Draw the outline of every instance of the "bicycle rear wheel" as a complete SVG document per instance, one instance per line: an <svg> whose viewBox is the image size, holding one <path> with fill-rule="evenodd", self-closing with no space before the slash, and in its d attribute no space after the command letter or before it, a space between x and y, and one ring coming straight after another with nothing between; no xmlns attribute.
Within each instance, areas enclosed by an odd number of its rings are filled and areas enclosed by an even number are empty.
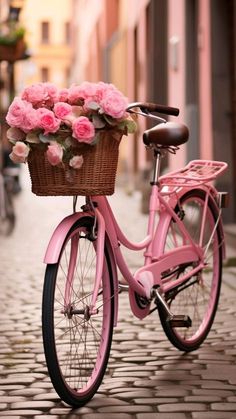
<svg viewBox="0 0 236 419"><path fill-rule="evenodd" d="M168 338L174 346L183 351L191 351L197 349L207 336L211 328L217 308L220 292L222 268L222 248L221 237L219 227L215 228L218 212L214 203L211 197L209 197L203 236L203 247L205 254L205 268L200 272L191 278L184 284L165 295L165 299L174 315L188 315L192 321L192 326L188 328L184 327L174 327L168 322L164 313L160 312L160 317L163 328ZM175 210L181 218L192 239L197 243L199 243L204 204L205 200L205 191L196 189L186 193L181 199L179 204ZM178 228L176 222L172 219L169 225L163 249L164 254L170 250L186 243ZM187 265L178 267L164 274L163 281L174 281L179 278L194 266Z"/></svg>
<svg viewBox="0 0 236 419"><path fill-rule="evenodd" d="M103 378L109 358L113 330L114 312L113 284L110 260L107 246L105 246L104 267L96 310L91 314L89 309L94 285L96 262L96 242L90 237L94 221L92 217L84 217L74 224L64 242L58 263L47 265L44 284L42 310L42 318L43 340L46 360L49 373L53 386L62 400L73 406L81 406L88 402L96 392Z"/></svg>

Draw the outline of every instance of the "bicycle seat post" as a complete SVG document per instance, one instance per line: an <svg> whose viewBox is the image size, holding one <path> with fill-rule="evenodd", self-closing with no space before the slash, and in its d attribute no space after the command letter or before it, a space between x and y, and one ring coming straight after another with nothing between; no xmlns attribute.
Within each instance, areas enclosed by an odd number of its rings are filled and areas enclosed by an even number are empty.
<svg viewBox="0 0 236 419"><path fill-rule="evenodd" d="M151 181L151 185L158 185L158 180L160 175L161 161L161 154L160 150L155 148L154 151L154 163L153 180Z"/></svg>

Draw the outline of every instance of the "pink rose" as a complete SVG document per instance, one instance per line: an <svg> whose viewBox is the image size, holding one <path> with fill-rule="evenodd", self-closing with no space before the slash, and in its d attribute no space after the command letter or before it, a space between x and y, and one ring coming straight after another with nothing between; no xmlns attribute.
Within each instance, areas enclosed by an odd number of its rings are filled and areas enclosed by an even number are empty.
<svg viewBox="0 0 236 419"><path fill-rule="evenodd" d="M97 97L99 102L101 102L105 97L105 96L111 92L115 91L118 92L118 91L114 85L110 83L99 82L98 84L97 82Z"/></svg>
<svg viewBox="0 0 236 419"><path fill-rule="evenodd" d="M22 122L23 116L24 113L25 115L25 110L29 109L29 104L24 100L18 97L15 97L13 101L9 107L8 112L6 116L6 120L9 125L12 126L20 128Z"/></svg>
<svg viewBox="0 0 236 419"><path fill-rule="evenodd" d="M62 88L64 89L60 89L58 93L58 101L61 102L67 102L68 98L68 94L69 92L67 88Z"/></svg>
<svg viewBox="0 0 236 419"><path fill-rule="evenodd" d="M61 121L55 117L54 113L52 111L45 108L39 108L38 110L37 108L38 124L39 128L45 129L44 130L44 134L53 133L54 133L59 129Z"/></svg>
<svg viewBox="0 0 236 419"><path fill-rule="evenodd" d="M73 129L72 136L75 138L80 142L89 143L91 143L95 134L95 130L94 125L90 122L88 118L83 116L79 116L81 117L76 118L72 124L72 131Z"/></svg>
<svg viewBox="0 0 236 419"><path fill-rule="evenodd" d="M30 149L24 142L18 141L14 146L12 149L12 153L9 156L11 160L15 163L25 163L27 159Z"/></svg>
<svg viewBox="0 0 236 419"><path fill-rule="evenodd" d="M76 85L72 85L68 90L68 102L72 105L77 105L83 97L81 96L82 94L80 87Z"/></svg>
<svg viewBox="0 0 236 419"><path fill-rule="evenodd" d="M114 89L108 92L103 99L100 104L104 112L105 113L117 119L124 117L128 103L127 98L123 96L120 92Z"/></svg>
<svg viewBox="0 0 236 419"><path fill-rule="evenodd" d="M59 93L57 88L54 84L47 82L42 85L44 85L44 89L46 97L47 105L50 105L55 103L58 101Z"/></svg>
<svg viewBox="0 0 236 419"><path fill-rule="evenodd" d="M55 166L62 162L63 154L63 150L61 146L57 143L55 142L50 145L49 145L46 153L47 157L48 160L51 165Z"/></svg>
<svg viewBox="0 0 236 419"><path fill-rule="evenodd" d="M9 108L6 118L7 123L12 127L16 127L21 129L25 132L30 132L28 131L32 130L37 127L38 121L36 110L33 108L31 104L24 100L18 97L16 97L13 101Z"/></svg>
<svg viewBox="0 0 236 419"><path fill-rule="evenodd" d="M30 106L27 113L24 116L23 121L22 119L21 129L26 133L38 127L38 116L36 110L34 109Z"/></svg>
<svg viewBox="0 0 236 419"><path fill-rule="evenodd" d="M81 85L73 85L69 88L68 101L70 103L75 105L78 104L79 99L89 100L92 101L97 101L98 99L98 94L97 96L98 90L98 84L84 81Z"/></svg>
<svg viewBox="0 0 236 419"><path fill-rule="evenodd" d="M25 88L22 93L21 98L33 104L34 105L36 105L45 101L46 99L46 94L43 83L38 83L34 84Z"/></svg>
<svg viewBox="0 0 236 419"><path fill-rule="evenodd" d="M62 120L67 119L68 116L71 115L72 111L72 106L67 103L61 102L57 102L54 106L54 108L53 109L56 116L58 118Z"/></svg>
<svg viewBox="0 0 236 419"><path fill-rule="evenodd" d="M36 108L43 106L51 107L58 99L58 89L51 83L46 82L48 83L37 83L27 87L23 90L21 98L29 102Z"/></svg>
<svg viewBox="0 0 236 419"><path fill-rule="evenodd" d="M69 164L72 168L76 169L80 169L83 164L83 156L81 155L79 156L74 156L74 157L70 159Z"/></svg>

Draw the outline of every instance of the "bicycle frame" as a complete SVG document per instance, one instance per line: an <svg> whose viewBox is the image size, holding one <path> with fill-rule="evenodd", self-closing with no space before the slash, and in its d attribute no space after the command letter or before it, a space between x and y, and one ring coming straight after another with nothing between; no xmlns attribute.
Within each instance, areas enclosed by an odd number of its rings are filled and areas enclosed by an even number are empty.
<svg viewBox="0 0 236 419"><path fill-rule="evenodd" d="M97 204L95 214L98 219L98 224L101 217L105 220L105 229L113 250L114 258L119 270L129 285L130 289L130 301L132 310L135 316L139 318L145 317L148 313L149 309L140 311L138 306L135 302L135 293L150 300L152 287L157 285L163 293L172 288L174 284L163 284L161 280L161 273L181 263L194 263L198 265L180 278L179 281L175 281L175 286L185 281L198 272L204 267L203 254L201 248L194 243L186 230L183 224L175 212L163 198L159 193L158 186L153 185L150 199L148 227L147 236L139 243L134 243L127 239L127 238L120 229L116 221L106 197L94 197L94 200ZM164 225L169 225L171 218L174 218L185 240L190 243L175 249L162 256L162 250L163 244L161 236ZM144 256L145 256L144 265L133 275L130 271L122 254L120 244L129 249L135 251L145 249ZM97 246L97 250L98 264L102 264L104 251L104 245L101 247ZM101 279L98 277L92 300L92 307L95 307L96 302L98 285ZM159 222L156 226L155 217L158 212L160 216Z"/></svg>
<svg viewBox="0 0 236 419"><path fill-rule="evenodd" d="M118 305L118 290L119 292L116 265L128 284L129 288L131 309L136 317L143 318L149 313L149 306L145 309L140 309L136 301L135 293L150 300L153 286L158 286L161 292L164 293L182 283L192 276L197 274L204 266L204 256L201 246L201 241L198 246L193 242L184 225L174 210L179 200L190 188L184 187L178 189L178 194L170 194L166 200L166 194L162 194L158 185L153 185L149 205L149 215L147 231L147 235L140 243L133 243L124 235L116 220L106 197L102 196L94 196L89 199L94 203L93 207L82 212L77 212L65 218L59 225L54 232L47 249L44 262L48 264L57 262L60 254L61 248L65 238L73 224L82 217L87 216L94 217L98 226L96 245L97 258L95 283L90 310L92 314L95 309L103 268L105 238L109 241L110 253L112 253L112 265L115 295L114 295L116 311L115 324L116 324ZM172 217L177 224L186 244L163 254L163 243L169 223ZM133 275L130 271L121 252L120 244L133 251L144 250L144 265ZM176 281L163 283L161 279L161 273L182 263L187 263L196 265L191 270ZM205 215L209 195L213 195L218 192L210 185L201 186L206 193L206 197L204 213ZM75 264L74 256L71 256L71 264L68 275L72 277ZM205 216L203 214L201 231L204 231ZM219 215L219 221L223 238L223 231ZM65 299L70 297L65 290ZM154 220L159 213L159 221ZM70 284L70 277L67 282Z"/></svg>
<svg viewBox="0 0 236 419"><path fill-rule="evenodd" d="M117 325L118 315L119 293L128 291L131 312L138 318L142 319L154 312L158 311L160 322L169 341L179 350L189 352L197 349L206 338L213 323L219 299L222 274L222 259L224 255L224 236L221 217L222 208L227 207L227 192L218 192L214 187L214 181L227 167L227 163L207 160L193 160L184 167L160 176L161 158L169 152L174 153L188 140L189 132L185 124L170 122L151 114L152 112L178 115L179 109L148 103L135 103L128 106L127 111L156 119L160 124L144 131L143 143L153 151L154 160L152 186L149 201L149 214L146 233L141 241L133 242L118 223L106 196L91 196L98 188L89 189L89 176L84 189L87 195L80 212L76 210L77 196L73 200L73 213L60 222L51 237L44 260L47 265L45 275L42 304L42 328L45 357L52 384L63 401L70 405L81 407L93 397L102 381L108 363L112 340L113 328ZM144 252L135 273L129 267L122 249ZM81 185L78 177L74 184L76 193ZM118 270L125 280L118 280ZM107 182L112 183L108 175Z"/></svg>

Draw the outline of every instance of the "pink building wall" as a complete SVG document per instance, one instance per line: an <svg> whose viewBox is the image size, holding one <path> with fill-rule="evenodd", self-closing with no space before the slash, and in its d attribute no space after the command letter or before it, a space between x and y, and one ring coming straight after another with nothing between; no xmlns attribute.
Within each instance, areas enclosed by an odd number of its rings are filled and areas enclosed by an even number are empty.
<svg viewBox="0 0 236 419"><path fill-rule="evenodd" d="M223 84L229 89L223 93L228 95L221 107L225 113L225 120L231 110L232 102L232 63L227 64L229 56L236 68L232 45L236 33L235 27L229 27L234 23L226 11L235 11L235 2L225 2L206 0L96 0L77 0L80 7L78 27L80 31L80 43L78 47L77 72L77 81L91 76L99 78L106 77L109 73L109 80L123 87L130 101L138 101L152 100L148 95L166 102L171 106L180 107L179 121L190 125L190 142L182 146L176 155L168 155L168 169L173 170L185 165L188 159L200 158L205 159L220 158L219 151L222 136L225 132L223 123L217 123L217 103L212 101L220 92L222 67L218 63L226 62ZM146 150L142 143L141 133L145 128L145 120L139 118L139 136L130 136L122 150L122 163L120 167L127 169L131 183L141 171L149 166ZM230 125L226 120L228 129L228 148L225 154L226 156L234 150L235 136ZM218 40L226 50L224 62L221 56L212 63L217 54ZM224 189L229 189L230 179L223 184ZM121 62L125 63L123 72L118 70ZM146 83L149 73L151 78L150 83ZM107 59L104 72L104 56ZM230 177L235 178L233 168ZM151 47L146 43L149 36ZM234 38L228 42L229 34ZM147 69L147 63L151 63L151 67ZM100 59L100 65L94 63ZM133 182L134 188L137 183ZM104 8L109 6L109 10Z"/></svg>
<svg viewBox="0 0 236 419"><path fill-rule="evenodd" d="M147 56L146 52L147 48L147 41L146 37L147 31L146 26L147 22L146 17L146 12L144 8L140 14L139 24L138 28L137 37L137 43L139 74L139 82L137 91L138 95L138 100L146 102L148 100L147 95L147 79L146 64ZM139 166L141 170L145 168L146 164L146 156L147 152L140 138L138 150ZM142 133L146 128L146 122L145 118L140 117L139 120L139 128Z"/></svg>
<svg viewBox="0 0 236 419"><path fill-rule="evenodd" d="M147 10L150 0L120 0L119 5L121 9L115 11L123 20L118 22L118 17L113 15L115 9L110 6L119 4L109 0L91 0L84 2L84 9L80 11L79 26L84 26L80 33L80 41L77 64L79 79L83 79L89 76L94 79L100 76L98 62L117 24L119 24L118 30L126 31L127 55L124 59L124 66L126 66L126 93L130 101L138 100L142 101L149 100L147 96L147 76L146 71L147 49ZM180 116L176 119L186 123L186 35L185 30L186 0L168 0L168 13L167 20L168 30L167 34L168 48L168 72L167 77L168 105L180 107ZM212 124L211 115L212 109L211 100L210 17L210 0L199 0L198 44L199 74L199 130L200 156L207 159L212 157ZM173 170L187 163L187 146L183 145L176 156L169 155L169 168ZM139 138L138 149L138 165L141 170L146 166L146 151ZM134 148L133 141L130 141L127 147L128 152L127 163L128 168L133 171L134 161L133 152ZM145 120L139 119L140 133L145 127ZM137 71L139 75L137 80Z"/></svg>
<svg viewBox="0 0 236 419"><path fill-rule="evenodd" d="M185 122L185 0L168 0L168 105L180 108L180 114L178 118L173 119L181 122ZM177 153L177 158L174 154L169 156L169 169L174 170L184 165L186 161L186 147L184 144Z"/></svg>
<svg viewBox="0 0 236 419"><path fill-rule="evenodd" d="M199 98L200 120L200 131L199 129L200 137L200 154L202 159L209 159L213 158L213 149L212 126L212 108L211 85L211 59L210 24L210 0L199 0L199 25L198 29L199 67Z"/></svg>
<svg viewBox="0 0 236 419"><path fill-rule="evenodd" d="M199 82L199 134L200 156L203 159L213 159L212 119L211 75L211 35L210 30L211 26L210 17L210 0L198 0L198 7L198 58L199 66L198 70ZM185 122L186 117L185 110L186 109L185 96L186 76L185 72L186 48L185 41L186 37L185 30L185 19L186 15L185 6L185 0L169 0L168 7L168 36L169 40L168 63L168 92L169 104L180 107L180 111L179 121ZM169 160L171 169L181 166L186 163L186 146L182 146L180 151L178 151L178 159L171 155ZM173 65L173 60L177 61L176 69Z"/></svg>
<svg viewBox="0 0 236 419"><path fill-rule="evenodd" d="M146 23L147 25L146 16L146 8L150 0L129 0L129 9L130 19L127 20L127 64L127 95L130 101L147 101L147 77L146 70L147 48L147 41L146 36L147 32ZM141 170L145 168L146 166L147 153L140 136L136 138L133 137L129 142L128 147L129 155L133 157L128 162L128 167L132 170L134 166L134 158L133 154L134 148L134 141L137 141L138 157L138 165ZM140 134L146 129L146 120L140 116L138 122ZM138 72L138 80L135 80L135 76ZM136 51L137 55L135 58L135 52Z"/></svg>

